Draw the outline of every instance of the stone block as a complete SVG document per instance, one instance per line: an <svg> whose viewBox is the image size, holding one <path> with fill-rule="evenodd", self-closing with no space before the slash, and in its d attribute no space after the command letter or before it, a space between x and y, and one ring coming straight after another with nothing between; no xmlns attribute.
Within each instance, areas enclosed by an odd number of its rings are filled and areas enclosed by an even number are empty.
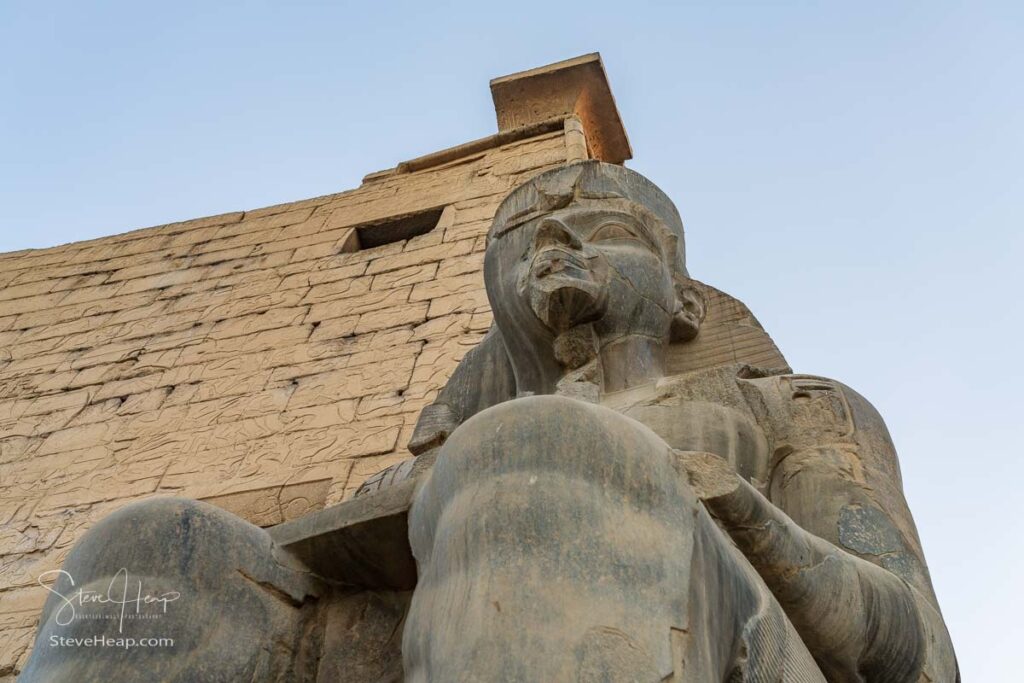
<svg viewBox="0 0 1024 683"><path fill-rule="evenodd" d="M419 324L427 318L428 308L426 302L393 306L386 309L365 313L361 315L355 329L355 334L363 334L394 327Z"/></svg>
<svg viewBox="0 0 1024 683"><path fill-rule="evenodd" d="M427 263L378 274L372 277L371 290L387 290L429 281L433 280L438 270L438 263Z"/></svg>
<svg viewBox="0 0 1024 683"><path fill-rule="evenodd" d="M461 241L441 244L376 259L371 262L367 270L367 274L376 274L405 268L426 263L440 261L444 259L469 254L472 250L472 240L462 240Z"/></svg>
<svg viewBox="0 0 1024 683"><path fill-rule="evenodd" d="M421 301L435 299L453 295L475 292L483 289L483 282L478 272L473 272L450 277L440 277L428 282L423 282L415 285L410 295L410 301Z"/></svg>
<svg viewBox="0 0 1024 683"><path fill-rule="evenodd" d="M433 318L447 315L457 312L473 312L488 307L486 292L482 289L468 289L467 291L431 299L427 318Z"/></svg>
<svg viewBox="0 0 1024 683"><path fill-rule="evenodd" d="M317 303L333 301L357 296L368 293L371 289L372 277L367 276L335 280L318 284L312 285L302 299L303 303Z"/></svg>
<svg viewBox="0 0 1024 683"><path fill-rule="evenodd" d="M360 295L327 302L312 304L305 322L315 322L333 318L347 317L373 311L383 310L406 302L412 289L411 285L395 289L376 291L369 291Z"/></svg>
<svg viewBox="0 0 1024 683"><path fill-rule="evenodd" d="M386 367L360 366L353 368L326 372L299 379L296 388L289 405L295 407L317 405L389 391L395 391L407 387L416 358L406 358L397 360Z"/></svg>

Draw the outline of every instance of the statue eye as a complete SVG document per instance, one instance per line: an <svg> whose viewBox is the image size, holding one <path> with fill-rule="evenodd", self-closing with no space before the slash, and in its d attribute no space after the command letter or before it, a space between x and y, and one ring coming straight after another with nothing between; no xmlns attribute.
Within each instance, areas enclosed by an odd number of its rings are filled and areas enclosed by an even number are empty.
<svg viewBox="0 0 1024 683"><path fill-rule="evenodd" d="M597 229L590 238L590 242L621 240L626 240L637 241L639 238L631 230L619 223L607 223Z"/></svg>

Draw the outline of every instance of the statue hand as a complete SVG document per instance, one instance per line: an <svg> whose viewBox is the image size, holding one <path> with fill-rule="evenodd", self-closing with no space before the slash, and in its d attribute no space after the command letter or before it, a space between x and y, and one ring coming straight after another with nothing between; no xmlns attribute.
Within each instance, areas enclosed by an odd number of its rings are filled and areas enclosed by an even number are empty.
<svg viewBox="0 0 1024 683"><path fill-rule="evenodd" d="M956 664L939 614L905 582L884 569L855 556L806 531L735 472L726 460L709 452L673 451L677 471L686 478L692 489L766 583L816 657L829 681L865 680L861 673L871 671L870 680L918 680L920 670L954 672ZM951 673L927 680L954 680ZM846 609L835 609L835 605L846 605Z"/></svg>
<svg viewBox="0 0 1024 683"><path fill-rule="evenodd" d="M699 499L707 503L736 492L741 485L742 480L731 465L723 458L713 453L698 451L673 450L677 472L685 477Z"/></svg>

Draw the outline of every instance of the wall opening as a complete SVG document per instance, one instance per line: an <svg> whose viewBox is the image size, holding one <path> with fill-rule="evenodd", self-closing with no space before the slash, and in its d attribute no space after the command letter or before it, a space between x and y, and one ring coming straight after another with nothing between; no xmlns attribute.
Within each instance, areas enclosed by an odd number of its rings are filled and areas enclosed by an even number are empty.
<svg viewBox="0 0 1024 683"><path fill-rule="evenodd" d="M369 249L391 243L406 240L416 236L425 234L436 228L445 206L440 206L426 210L385 219L355 226L358 239L358 249Z"/></svg>

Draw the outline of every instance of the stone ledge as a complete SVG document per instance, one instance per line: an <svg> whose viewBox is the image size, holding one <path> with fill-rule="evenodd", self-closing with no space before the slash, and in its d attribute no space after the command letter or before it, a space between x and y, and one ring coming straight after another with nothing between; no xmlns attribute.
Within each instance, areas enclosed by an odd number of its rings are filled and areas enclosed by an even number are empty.
<svg viewBox="0 0 1024 683"><path fill-rule="evenodd" d="M296 556L321 577L344 585L375 589L412 589L416 583L416 567L408 540L407 516L416 481L408 480L391 487L353 499L269 529L271 536L279 545Z"/></svg>
<svg viewBox="0 0 1024 683"><path fill-rule="evenodd" d="M612 93L599 53L592 53L553 64L493 79L490 85L500 131L507 131L533 125L546 120L576 116L582 123L591 158L618 164L632 158L632 151Z"/></svg>

